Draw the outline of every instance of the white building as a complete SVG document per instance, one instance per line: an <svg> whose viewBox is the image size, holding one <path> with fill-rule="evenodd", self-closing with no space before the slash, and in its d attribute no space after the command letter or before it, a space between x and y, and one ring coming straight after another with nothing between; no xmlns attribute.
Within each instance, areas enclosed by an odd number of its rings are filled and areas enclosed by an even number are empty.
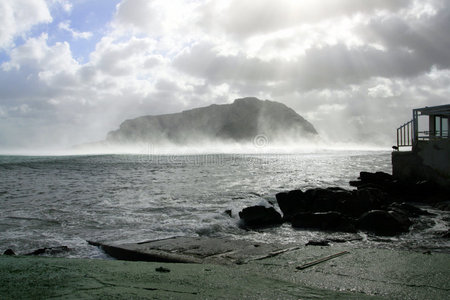
<svg viewBox="0 0 450 300"><path fill-rule="evenodd" d="M450 104L446 105L413 109L413 119L397 129L397 149L392 154L393 175L401 180L414 182L422 180L428 180L450 189L450 141L449 134Z"/></svg>

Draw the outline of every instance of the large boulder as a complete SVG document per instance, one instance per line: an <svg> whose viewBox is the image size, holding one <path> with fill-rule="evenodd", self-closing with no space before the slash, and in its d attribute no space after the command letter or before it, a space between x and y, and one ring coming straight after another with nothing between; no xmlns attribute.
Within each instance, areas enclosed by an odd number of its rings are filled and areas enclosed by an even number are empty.
<svg viewBox="0 0 450 300"><path fill-rule="evenodd" d="M295 190L293 191L280 193L276 195L277 201L280 208L283 213L283 216L286 221L290 221L294 216L300 213L311 212L322 212L337 211L341 212L344 203L352 198L353 198L352 192L339 188L332 188L320 188L310 189L304 192L300 190Z"/></svg>
<svg viewBox="0 0 450 300"><path fill-rule="evenodd" d="M286 220L290 220L292 216L296 215L298 213L308 211L309 209L304 192L300 190L295 190L287 192L283 192L276 194L276 199L279 207L283 214L283 218Z"/></svg>
<svg viewBox="0 0 450 300"><path fill-rule="evenodd" d="M387 194L378 189L372 188L366 188L354 191L344 199L341 201L337 210L345 215L352 217L360 217L364 213L371 210L379 209L386 205L386 203L390 203L390 199Z"/></svg>
<svg viewBox="0 0 450 300"><path fill-rule="evenodd" d="M54 247L42 248L32 251L34 252L32 252L24 255L39 255L43 254L50 255L55 255L70 251L71 250L69 247L65 246L58 246Z"/></svg>
<svg viewBox="0 0 450 300"><path fill-rule="evenodd" d="M357 189L370 188L374 188L379 189L389 194L394 194L403 195L404 193L405 187L399 182L390 174L382 172L377 172L373 173L369 172L360 172L359 181L349 181L350 185L359 188Z"/></svg>
<svg viewBox="0 0 450 300"><path fill-rule="evenodd" d="M411 223L407 217L401 217L394 213L381 210L373 210L363 214L358 220L357 225L359 229L365 230L374 233L378 235L382 235L389 236L396 235L403 232L407 232Z"/></svg>
<svg viewBox="0 0 450 300"><path fill-rule="evenodd" d="M356 232L356 230L352 220L344 216L338 212L319 212L317 213L300 213L293 217L291 221L292 226L298 228L305 228L322 230L333 231L352 232Z"/></svg>
<svg viewBox="0 0 450 300"><path fill-rule="evenodd" d="M316 189L312 189L305 192L306 197L310 203L311 211L314 212L319 212L338 211L342 203L346 201L352 197L351 192L342 189L332 188L322 189L321 187Z"/></svg>
<svg viewBox="0 0 450 300"><path fill-rule="evenodd" d="M401 203L400 203L395 202L390 205L389 204L388 210L395 211L402 213L405 215L408 215L412 217L416 217L424 215L433 215L433 214L427 211L417 207L405 202Z"/></svg>
<svg viewBox="0 0 450 300"><path fill-rule="evenodd" d="M3 255L12 256L16 255L14 251L12 249L8 249L4 251Z"/></svg>
<svg viewBox="0 0 450 300"><path fill-rule="evenodd" d="M242 221L244 226L249 227L262 227L281 224L282 222L282 218L280 214L272 207L258 206L245 207L240 213L239 211L239 216Z"/></svg>
<svg viewBox="0 0 450 300"><path fill-rule="evenodd" d="M383 172L377 172L373 173L369 172L363 172L365 171L361 172L359 178L362 182L383 185L394 180L394 177L390 174Z"/></svg>

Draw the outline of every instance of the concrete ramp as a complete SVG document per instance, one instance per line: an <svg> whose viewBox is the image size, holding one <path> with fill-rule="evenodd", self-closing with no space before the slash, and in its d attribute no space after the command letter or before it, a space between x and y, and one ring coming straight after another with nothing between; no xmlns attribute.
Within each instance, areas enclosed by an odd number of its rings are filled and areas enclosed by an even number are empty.
<svg viewBox="0 0 450 300"><path fill-rule="evenodd" d="M171 238L136 243L120 244L112 244L88 241L90 245L98 246L111 256L117 259L135 261L165 262L184 263L201 263L224 264L240 264L255 260L259 260L275 256L279 254L298 249L296 245L289 245L258 243L240 240L234 240L223 238L195 237L173 237Z"/></svg>

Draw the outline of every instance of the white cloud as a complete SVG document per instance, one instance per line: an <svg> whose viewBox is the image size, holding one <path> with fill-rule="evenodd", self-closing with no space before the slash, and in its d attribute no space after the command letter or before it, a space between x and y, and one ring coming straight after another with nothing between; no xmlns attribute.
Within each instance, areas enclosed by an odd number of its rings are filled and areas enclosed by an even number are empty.
<svg viewBox="0 0 450 300"><path fill-rule="evenodd" d="M377 98L387 98L392 97L394 96L394 92L392 88L392 81L389 79L380 79L381 82L376 85L372 87L368 88L368 94L370 97Z"/></svg>
<svg viewBox="0 0 450 300"><path fill-rule="evenodd" d="M44 77L48 77L50 74L67 73L72 73L78 66L78 64L72 57L69 44L66 42L58 42L52 46L47 45L48 34L43 34L36 38L30 38L22 45L14 49L10 53L11 60L2 64L2 69L9 72L12 68L18 70L22 68L25 68L33 70Z"/></svg>
<svg viewBox="0 0 450 300"><path fill-rule="evenodd" d="M162 57L157 55L153 54L156 42L150 38L137 38L133 37L125 41L118 41L111 37L105 37L96 45L96 51L91 54L90 61L92 65L95 65L98 70L106 74L113 76L142 75L148 67L155 66L163 61Z"/></svg>
<svg viewBox="0 0 450 300"><path fill-rule="evenodd" d="M51 3L59 5L66 13L70 13L73 7L72 2L71 4L70 0L50 0Z"/></svg>
<svg viewBox="0 0 450 300"><path fill-rule="evenodd" d="M12 46L15 37L24 34L33 26L40 23L50 23L52 20L49 10L45 1L43 0L2 0L0 3L0 48L7 48Z"/></svg>
<svg viewBox="0 0 450 300"><path fill-rule="evenodd" d="M80 39L78 38L84 39L88 39L92 37L92 32L80 32L75 30L71 28L70 23L70 21L65 21L58 24L59 29L64 30L72 34L73 38L76 39Z"/></svg>
<svg viewBox="0 0 450 300"><path fill-rule="evenodd" d="M161 0L154 0L150 1L144 0L124 0L117 6L116 20L117 24L126 28L131 28L144 33L149 36L153 37L168 34L172 34L182 36L186 32L192 29L191 25L196 19L198 14L197 10L203 1L193 1L173 0L169 1Z"/></svg>

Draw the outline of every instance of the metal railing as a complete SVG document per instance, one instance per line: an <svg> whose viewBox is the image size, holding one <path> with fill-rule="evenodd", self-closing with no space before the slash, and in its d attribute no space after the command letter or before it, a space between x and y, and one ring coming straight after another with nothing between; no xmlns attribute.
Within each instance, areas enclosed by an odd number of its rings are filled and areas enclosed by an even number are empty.
<svg viewBox="0 0 450 300"><path fill-rule="evenodd" d="M418 140L432 140L445 139L449 138L449 131L447 130L440 130L438 131L422 131L418 132Z"/></svg>
<svg viewBox="0 0 450 300"><path fill-rule="evenodd" d="M397 146L398 148L403 147L411 147L413 144L413 120L410 121L404 124L397 129Z"/></svg>
<svg viewBox="0 0 450 300"><path fill-rule="evenodd" d="M413 120L412 120L397 128L397 148L406 147L412 147L415 139L418 141L431 141L443 139L449 139L449 130L429 131L416 131L416 137L414 137L414 129Z"/></svg>

